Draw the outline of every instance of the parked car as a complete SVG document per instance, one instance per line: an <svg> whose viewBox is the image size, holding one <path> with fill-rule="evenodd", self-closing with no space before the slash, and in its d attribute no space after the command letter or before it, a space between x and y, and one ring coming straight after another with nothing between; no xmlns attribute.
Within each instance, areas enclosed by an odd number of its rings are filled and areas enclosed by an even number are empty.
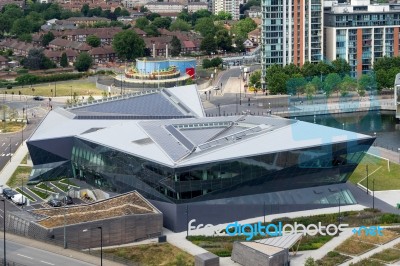
<svg viewBox="0 0 400 266"><path fill-rule="evenodd" d="M27 200L26 196L21 195L23 194L18 193L14 195L11 198L12 202L13 202L18 205L24 205L27 201Z"/></svg>
<svg viewBox="0 0 400 266"><path fill-rule="evenodd" d="M7 199L11 199L14 195L18 194L17 192L9 188L4 188L3 190L3 194Z"/></svg>
<svg viewBox="0 0 400 266"><path fill-rule="evenodd" d="M73 204L74 203L72 197L68 196L64 196L62 199L62 203L66 204L67 205Z"/></svg>
<svg viewBox="0 0 400 266"><path fill-rule="evenodd" d="M60 200L56 199L52 199L48 201L48 204L53 207L60 207L62 206L62 202Z"/></svg>
<svg viewBox="0 0 400 266"><path fill-rule="evenodd" d="M39 101L43 101L44 99L44 98L40 96L37 96L33 97L34 100Z"/></svg>

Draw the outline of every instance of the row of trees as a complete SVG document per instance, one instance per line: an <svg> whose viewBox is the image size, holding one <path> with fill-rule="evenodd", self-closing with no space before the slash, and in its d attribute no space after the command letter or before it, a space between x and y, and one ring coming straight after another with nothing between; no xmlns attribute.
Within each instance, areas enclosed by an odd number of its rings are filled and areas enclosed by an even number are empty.
<svg viewBox="0 0 400 266"><path fill-rule="evenodd" d="M8 4L3 7L0 14L0 34L10 34L16 36L19 40L24 41L31 42L32 38L31 33L38 32L46 20L54 19L65 19L76 16L97 16L106 17L112 20L116 20L118 16L129 15L129 12L125 9L117 8L112 12L108 10L103 11L100 7L92 8L91 10L87 4L83 5L81 12L76 12L64 9L55 3L47 4L43 4L36 2L28 1L25 9L22 9L14 4ZM122 26L121 22L114 21L108 24L114 23L117 26Z"/></svg>

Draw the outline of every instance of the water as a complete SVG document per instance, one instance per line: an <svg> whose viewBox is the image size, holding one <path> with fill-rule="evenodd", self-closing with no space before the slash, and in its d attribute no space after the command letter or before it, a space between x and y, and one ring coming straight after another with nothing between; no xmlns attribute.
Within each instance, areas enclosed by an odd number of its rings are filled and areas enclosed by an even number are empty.
<svg viewBox="0 0 400 266"><path fill-rule="evenodd" d="M309 122L336 128L343 129L369 135L374 136L376 132L377 139L375 143L380 146L397 152L400 147L400 124L396 124L395 113L394 111L370 111L368 112L345 113L341 114L317 115L314 119L314 116L309 116L297 117L298 120Z"/></svg>

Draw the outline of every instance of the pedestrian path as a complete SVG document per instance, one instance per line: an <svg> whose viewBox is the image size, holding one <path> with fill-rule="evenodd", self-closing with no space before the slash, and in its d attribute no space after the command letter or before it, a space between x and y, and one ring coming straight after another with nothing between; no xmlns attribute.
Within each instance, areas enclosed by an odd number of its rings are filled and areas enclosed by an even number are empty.
<svg viewBox="0 0 400 266"><path fill-rule="evenodd" d="M23 159L28 152L28 148L25 142L23 144L19 146L15 153L13 154L11 158L11 162L8 162L3 168L0 172L0 185L4 186L20 164Z"/></svg>

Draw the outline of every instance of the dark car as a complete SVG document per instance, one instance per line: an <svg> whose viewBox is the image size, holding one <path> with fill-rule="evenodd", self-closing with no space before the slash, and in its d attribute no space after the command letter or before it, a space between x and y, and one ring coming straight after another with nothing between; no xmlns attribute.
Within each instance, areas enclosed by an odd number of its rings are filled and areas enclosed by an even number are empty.
<svg viewBox="0 0 400 266"><path fill-rule="evenodd" d="M18 194L17 192L9 188L4 188L3 190L3 194L7 199L11 199L14 195Z"/></svg>
<svg viewBox="0 0 400 266"><path fill-rule="evenodd" d="M68 196L64 196L62 199L62 203L69 205L74 203L72 197Z"/></svg>
<svg viewBox="0 0 400 266"><path fill-rule="evenodd" d="M37 96L33 97L34 100L39 101L43 101L44 99L44 98L40 96Z"/></svg>
<svg viewBox="0 0 400 266"><path fill-rule="evenodd" d="M60 200L56 199L52 199L48 201L48 204L53 207L60 207L62 206L62 202Z"/></svg>

